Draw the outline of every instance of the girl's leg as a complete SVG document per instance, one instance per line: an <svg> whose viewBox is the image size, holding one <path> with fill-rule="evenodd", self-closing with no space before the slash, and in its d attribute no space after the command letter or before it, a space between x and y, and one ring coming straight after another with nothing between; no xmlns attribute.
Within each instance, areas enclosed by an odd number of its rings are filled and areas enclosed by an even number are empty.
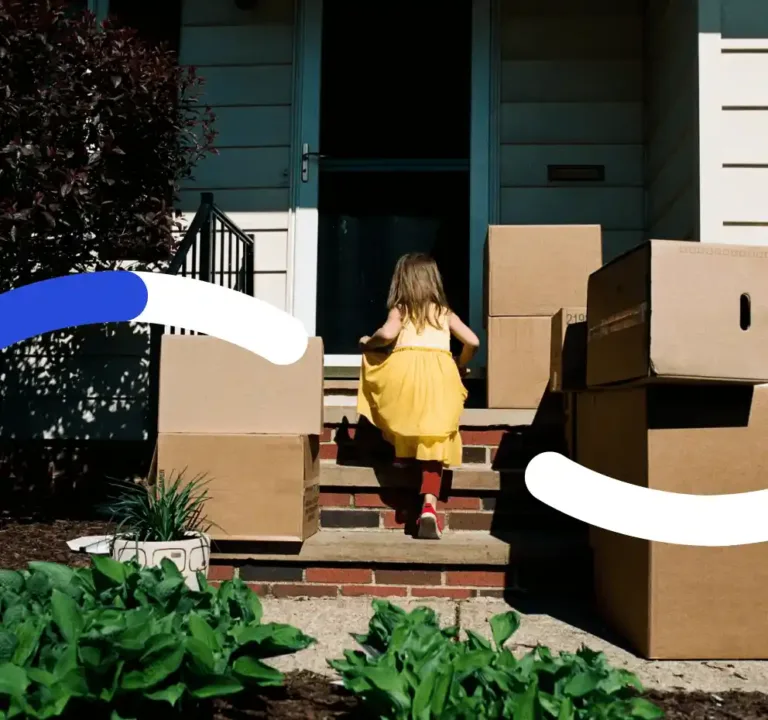
<svg viewBox="0 0 768 720"><path fill-rule="evenodd" d="M427 539L439 539L442 531L436 513L437 500L441 491L443 465L439 462L421 462L422 473L421 494L423 498L423 505L421 515L419 519L419 537Z"/></svg>

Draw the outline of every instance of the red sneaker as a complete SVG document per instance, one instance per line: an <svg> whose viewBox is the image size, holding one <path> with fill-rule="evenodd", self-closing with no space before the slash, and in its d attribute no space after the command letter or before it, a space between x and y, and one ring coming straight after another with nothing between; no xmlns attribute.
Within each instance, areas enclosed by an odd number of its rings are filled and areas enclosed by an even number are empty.
<svg viewBox="0 0 768 720"><path fill-rule="evenodd" d="M436 512L434 508L431 504L425 504L417 524L418 526L418 538L423 539L440 540L442 533L442 529Z"/></svg>

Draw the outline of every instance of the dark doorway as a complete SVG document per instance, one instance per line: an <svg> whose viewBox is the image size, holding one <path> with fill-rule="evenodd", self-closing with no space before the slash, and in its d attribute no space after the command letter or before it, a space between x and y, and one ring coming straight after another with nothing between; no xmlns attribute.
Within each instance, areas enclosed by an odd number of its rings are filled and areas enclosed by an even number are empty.
<svg viewBox="0 0 768 720"><path fill-rule="evenodd" d="M324 4L320 135L319 210L318 307L317 327L329 354L355 354L359 336L373 332L384 319L387 290L395 262L406 251L425 251L435 256L442 270L450 302L457 312L466 317L468 301L469 152L470 130L471 10L470 1L412 3L401 0L367 3L326 0Z"/></svg>

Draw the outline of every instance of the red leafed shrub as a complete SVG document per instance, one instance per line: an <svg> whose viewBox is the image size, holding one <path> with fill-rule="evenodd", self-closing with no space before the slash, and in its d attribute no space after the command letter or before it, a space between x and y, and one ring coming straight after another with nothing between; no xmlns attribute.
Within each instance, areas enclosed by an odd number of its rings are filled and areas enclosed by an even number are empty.
<svg viewBox="0 0 768 720"><path fill-rule="evenodd" d="M91 13L72 15L63 0L0 0L0 290L43 278L72 272L113 267L117 259L138 258L146 265L168 260L178 239L178 214L173 210L180 184L204 155L213 151L213 113L199 103L202 81L192 68L179 67L172 52L142 42L133 31L105 23L100 27Z"/></svg>

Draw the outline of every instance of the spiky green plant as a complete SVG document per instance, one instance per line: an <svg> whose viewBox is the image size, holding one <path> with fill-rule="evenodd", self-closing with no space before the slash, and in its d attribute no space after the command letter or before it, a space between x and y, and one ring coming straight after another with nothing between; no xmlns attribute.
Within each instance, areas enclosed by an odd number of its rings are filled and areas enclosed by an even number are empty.
<svg viewBox="0 0 768 720"><path fill-rule="evenodd" d="M208 498L206 475L198 475L187 481L183 471L166 480L163 473L155 483L148 486L125 481L114 483L120 491L107 508L117 525L115 536L141 542L173 542L185 539L192 533L206 533L212 525L204 514L204 506Z"/></svg>

